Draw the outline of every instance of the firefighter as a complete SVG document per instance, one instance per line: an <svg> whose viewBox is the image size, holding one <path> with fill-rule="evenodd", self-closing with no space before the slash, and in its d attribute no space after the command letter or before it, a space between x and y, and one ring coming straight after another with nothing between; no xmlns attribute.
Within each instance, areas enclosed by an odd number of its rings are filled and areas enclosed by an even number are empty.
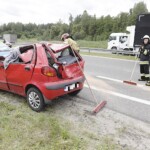
<svg viewBox="0 0 150 150"><path fill-rule="evenodd" d="M139 81L147 81L146 85L149 86L150 86L150 80L149 67L150 51L150 37L147 35L146 34L143 38L143 44L140 48L139 50L140 54L139 56L140 58L140 67L141 79L140 77Z"/></svg>
<svg viewBox="0 0 150 150"><path fill-rule="evenodd" d="M77 43L76 44L76 40L75 42L72 37L67 33L65 33L61 36L61 40L65 42L63 43L69 44L72 49L78 52L79 52L79 47Z"/></svg>

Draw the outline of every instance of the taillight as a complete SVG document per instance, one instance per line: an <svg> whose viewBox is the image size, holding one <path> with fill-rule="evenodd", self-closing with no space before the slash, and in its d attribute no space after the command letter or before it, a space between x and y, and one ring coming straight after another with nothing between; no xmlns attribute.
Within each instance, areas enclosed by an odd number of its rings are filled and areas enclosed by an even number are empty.
<svg viewBox="0 0 150 150"><path fill-rule="evenodd" d="M49 77L53 77L57 75L56 74L55 71L51 68L47 66L43 67L42 66L41 72L42 74Z"/></svg>

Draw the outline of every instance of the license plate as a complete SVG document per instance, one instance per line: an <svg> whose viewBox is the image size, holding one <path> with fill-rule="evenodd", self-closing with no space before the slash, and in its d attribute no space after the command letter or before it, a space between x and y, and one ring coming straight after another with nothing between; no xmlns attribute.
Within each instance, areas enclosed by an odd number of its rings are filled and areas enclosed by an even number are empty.
<svg viewBox="0 0 150 150"><path fill-rule="evenodd" d="M72 90L75 88L75 84L73 84L69 86L71 91Z"/></svg>
<svg viewBox="0 0 150 150"><path fill-rule="evenodd" d="M69 85L64 88L64 91L68 91L72 90L76 88L76 85L74 84L70 85ZM77 85L77 87L78 87L78 86Z"/></svg>

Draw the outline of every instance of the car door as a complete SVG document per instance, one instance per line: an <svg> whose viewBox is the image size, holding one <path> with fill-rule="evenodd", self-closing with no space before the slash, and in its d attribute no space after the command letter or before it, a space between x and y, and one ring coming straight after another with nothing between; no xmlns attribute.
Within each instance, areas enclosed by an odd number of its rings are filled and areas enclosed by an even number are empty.
<svg viewBox="0 0 150 150"><path fill-rule="evenodd" d="M0 89L7 90L9 90L8 87L6 79L6 74L4 68L3 61L6 59L4 58L10 54L10 53L9 49L8 51L6 50L2 50L3 47L0 45Z"/></svg>
<svg viewBox="0 0 150 150"><path fill-rule="evenodd" d="M33 59L29 62L17 62L17 63L15 62L10 64L8 68L6 70L7 79L8 85L11 91L15 93L17 93L21 95L24 95L24 88L27 83L31 80L34 68L35 58L35 52L34 50L33 56L29 56L32 54L28 53L23 54L25 59L30 57L31 58Z"/></svg>
<svg viewBox="0 0 150 150"><path fill-rule="evenodd" d="M7 90L8 90L8 84L7 86L6 76L4 68L3 62L0 62L0 89Z"/></svg>

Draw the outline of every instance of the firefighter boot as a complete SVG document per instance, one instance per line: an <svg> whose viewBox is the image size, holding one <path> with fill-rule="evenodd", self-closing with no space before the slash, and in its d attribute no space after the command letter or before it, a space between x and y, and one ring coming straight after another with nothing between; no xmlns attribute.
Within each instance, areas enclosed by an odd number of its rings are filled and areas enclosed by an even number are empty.
<svg viewBox="0 0 150 150"><path fill-rule="evenodd" d="M146 81L146 80L145 76L141 76L141 78L137 80L140 81Z"/></svg>
<svg viewBox="0 0 150 150"><path fill-rule="evenodd" d="M148 80L146 84L144 85L149 86L150 86L150 79L149 82Z"/></svg>

